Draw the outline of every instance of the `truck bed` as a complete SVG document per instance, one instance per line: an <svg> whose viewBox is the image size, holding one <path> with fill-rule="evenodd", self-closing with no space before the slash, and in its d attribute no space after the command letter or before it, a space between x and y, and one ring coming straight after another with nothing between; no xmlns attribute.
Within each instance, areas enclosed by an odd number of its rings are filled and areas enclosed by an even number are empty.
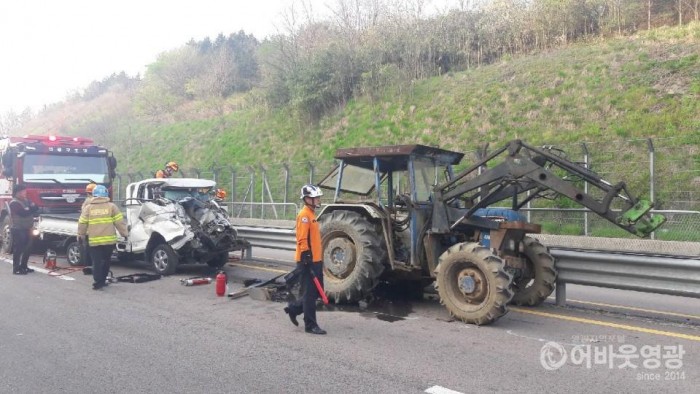
<svg viewBox="0 0 700 394"><path fill-rule="evenodd" d="M78 226L78 220L81 213L59 213L43 214L39 216L39 220L35 227L41 235L50 234L68 236L77 236Z"/></svg>

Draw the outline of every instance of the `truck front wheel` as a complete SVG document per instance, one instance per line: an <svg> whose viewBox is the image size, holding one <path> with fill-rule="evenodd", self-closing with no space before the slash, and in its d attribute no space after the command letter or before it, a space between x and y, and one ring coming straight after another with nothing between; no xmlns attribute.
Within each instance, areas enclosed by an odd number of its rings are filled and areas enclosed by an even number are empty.
<svg viewBox="0 0 700 394"><path fill-rule="evenodd" d="M175 251L166 243L162 243L154 247L150 255L150 261L157 273L165 276L175 273L179 261L179 257Z"/></svg>
<svg viewBox="0 0 700 394"><path fill-rule="evenodd" d="M12 238L10 228L10 220L9 216L5 216L0 223L0 251L3 253L10 254L12 250Z"/></svg>
<svg viewBox="0 0 700 394"><path fill-rule="evenodd" d="M69 265L74 266L83 265L82 254L83 249L78 241L73 241L68 244L66 248L66 255L67 261Z"/></svg>

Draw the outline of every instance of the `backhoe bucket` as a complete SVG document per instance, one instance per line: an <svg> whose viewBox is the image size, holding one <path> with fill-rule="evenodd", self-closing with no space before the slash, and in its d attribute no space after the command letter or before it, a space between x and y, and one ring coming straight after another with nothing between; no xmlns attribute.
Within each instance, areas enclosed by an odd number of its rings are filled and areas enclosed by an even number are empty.
<svg viewBox="0 0 700 394"><path fill-rule="evenodd" d="M647 219L643 219L634 225L635 230L635 234L641 237L645 237L654 231L666 221L665 216L658 214L653 214Z"/></svg>
<svg viewBox="0 0 700 394"><path fill-rule="evenodd" d="M639 200L633 207L623 213L617 219L618 223L624 226L634 225L635 223L652 209L653 205L650 201L646 200Z"/></svg>

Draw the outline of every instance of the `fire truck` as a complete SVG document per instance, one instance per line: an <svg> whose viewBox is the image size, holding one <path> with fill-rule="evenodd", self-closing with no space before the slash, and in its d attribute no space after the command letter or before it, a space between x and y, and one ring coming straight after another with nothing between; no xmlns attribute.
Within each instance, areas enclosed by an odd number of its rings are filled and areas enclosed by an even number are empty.
<svg viewBox="0 0 700 394"><path fill-rule="evenodd" d="M9 203L12 198L13 185L20 184L26 185L27 197L40 208L41 215L58 215L75 216L76 222L82 205L86 197L85 188L91 182L104 185L110 190L116 174L117 161L109 150L96 144L90 139L77 137L26 135L22 137L6 136L0 138L0 251L7 253L11 250Z"/></svg>

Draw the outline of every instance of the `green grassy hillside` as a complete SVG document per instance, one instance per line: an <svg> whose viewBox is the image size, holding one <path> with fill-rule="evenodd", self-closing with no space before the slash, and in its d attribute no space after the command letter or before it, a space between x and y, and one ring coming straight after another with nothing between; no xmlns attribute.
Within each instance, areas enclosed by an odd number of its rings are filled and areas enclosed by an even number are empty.
<svg viewBox="0 0 700 394"><path fill-rule="evenodd" d="M288 110L268 110L254 92L230 98L222 105L193 102L173 110L170 116L151 120L133 116L131 97L117 92L109 97L100 97L90 106L75 107L65 106L28 125L26 132L42 132L59 124L62 134L92 136L99 142L111 147L119 159L121 172L151 171L169 160L177 160L184 167L208 168L214 164L242 166L285 162L292 163L331 158L336 147L404 143L424 143L462 151L471 151L488 142L493 148L510 139L520 138L534 144L577 144L585 141L609 148L621 141L648 138L664 139L672 154L685 159L670 170L700 168L700 155L696 148L700 140L700 24L695 23L686 26L653 30L636 36L581 43L543 53L504 59L497 64L429 79L407 82L378 98L360 97L316 125L302 123Z"/></svg>

